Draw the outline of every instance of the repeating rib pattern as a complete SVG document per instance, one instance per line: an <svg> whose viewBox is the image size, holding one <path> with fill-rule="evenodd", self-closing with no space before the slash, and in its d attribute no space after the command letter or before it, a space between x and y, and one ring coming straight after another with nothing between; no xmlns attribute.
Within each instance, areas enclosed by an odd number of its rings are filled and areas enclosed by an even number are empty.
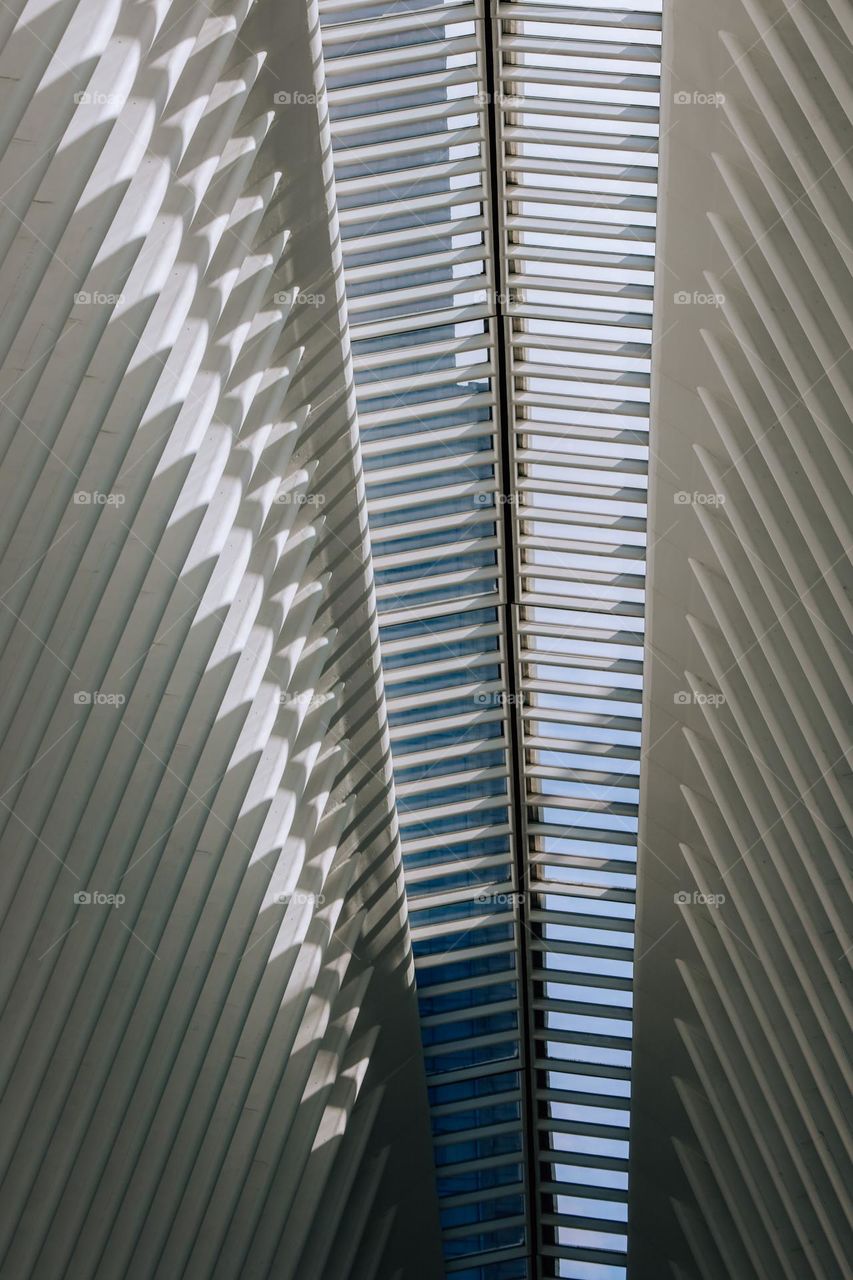
<svg viewBox="0 0 853 1280"><path fill-rule="evenodd" d="M652 562L651 648L656 663L647 731L652 747L679 721L641 800L647 882L643 889L636 1062L649 1064L637 1087L633 1235L634 1276L661 1275L669 1255L673 1275L740 1280L813 1277L828 1280L847 1274L851 1255L849 1001L851 806L849 762L851 458L851 215L853 208L850 23L841 6L734 0L713 13L716 79L702 84L687 52L688 18L676 0L671 27L668 172L673 185L661 269L678 274L685 259L681 238L701 220L709 235L694 233L695 281L713 305L680 309L685 335L661 361L658 448L683 484L657 469L652 514L661 544ZM679 90L712 89L721 99L702 120L713 173L687 190L700 122L678 123ZM679 1013L669 1031L651 1004L667 1002L666 983ZM674 1135L674 1161L662 1153L661 1125ZM651 1076L664 1066L675 1078L670 1092ZM692 490L685 505L672 507L672 487Z"/></svg>
<svg viewBox="0 0 853 1280"><path fill-rule="evenodd" d="M367 1277L391 1274L415 1244L414 1276L439 1245L379 666L373 593L324 130L322 67L311 5L283 17L277 4L71 1L3 10L0 288L8 302L0 318L2 757L2 1150L0 1156L3 1275L22 1277Z"/></svg>

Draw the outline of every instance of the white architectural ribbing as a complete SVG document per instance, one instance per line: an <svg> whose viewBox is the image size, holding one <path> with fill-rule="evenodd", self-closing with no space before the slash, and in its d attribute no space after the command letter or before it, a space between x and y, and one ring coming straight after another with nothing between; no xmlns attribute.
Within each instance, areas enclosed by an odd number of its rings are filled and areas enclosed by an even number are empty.
<svg viewBox="0 0 853 1280"><path fill-rule="evenodd" d="M322 65L314 6L230 2L212 10L187 0L131 6L85 0L51 7L28 2L4 25L0 359L0 546L2 945L0 1212L3 1273L20 1277L361 1277L440 1268L438 1224L401 878L328 148Z"/></svg>
<svg viewBox="0 0 853 1280"><path fill-rule="evenodd" d="M781 0L729 0L704 12L674 0L665 34L669 72L664 95L664 169L668 202L661 256L654 406L657 454L651 510L650 696L644 730L650 753L642 794L636 1107L633 1136L631 1263L636 1276L713 1277L831 1280L848 1272L851 1253L850 994L850 599L853 360L851 97L852 50L841 5L784 5Z"/></svg>

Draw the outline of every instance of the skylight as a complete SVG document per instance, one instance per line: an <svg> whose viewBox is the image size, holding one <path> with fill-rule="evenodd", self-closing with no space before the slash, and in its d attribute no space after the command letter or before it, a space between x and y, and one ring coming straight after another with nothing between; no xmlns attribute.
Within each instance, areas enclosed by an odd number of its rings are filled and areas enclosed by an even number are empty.
<svg viewBox="0 0 853 1280"><path fill-rule="evenodd" d="M645 504L656 183L660 0L573 5L512 0L495 5L485 22L480 4L325 0L321 5L350 321L405 869L416 961L448 1274L466 1280L545 1276L615 1280L624 1276L633 927L642 671Z"/></svg>

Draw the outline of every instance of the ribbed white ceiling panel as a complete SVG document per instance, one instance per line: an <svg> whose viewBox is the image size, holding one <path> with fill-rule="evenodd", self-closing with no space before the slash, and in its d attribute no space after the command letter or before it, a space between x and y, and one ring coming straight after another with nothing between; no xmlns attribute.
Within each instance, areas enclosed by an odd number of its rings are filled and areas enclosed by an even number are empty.
<svg viewBox="0 0 853 1280"><path fill-rule="evenodd" d="M669 16L665 119L669 211L663 253L675 280L700 289L698 308L675 293L662 298L656 382L658 437L651 505L654 538L647 731L656 745L644 778L642 868L639 924L637 1089L630 1250L632 1273L736 1280L830 1280L849 1275L853 1246L853 1135L850 1124L851 824L850 756L851 610L853 340L853 165L853 51L849 4L790 5L784 0L722 0L708 11L674 0Z"/></svg>
<svg viewBox="0 0 853 1280"><path fill-rule="evenodd" d="M151 1276L345 1279L436 1274L441 1265L423 1074L402 891L360 461L335 241L320 55L312 6L230 0L220 4L21 1L4 9L0 39L0 300L0 662L0 1269L5 1276L151 1280Z"/></svg>

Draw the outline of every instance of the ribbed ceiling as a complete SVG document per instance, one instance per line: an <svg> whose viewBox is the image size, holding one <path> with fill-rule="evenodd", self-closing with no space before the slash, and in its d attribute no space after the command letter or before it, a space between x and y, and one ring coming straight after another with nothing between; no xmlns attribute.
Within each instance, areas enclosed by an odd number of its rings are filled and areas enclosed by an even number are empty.
<svg viewBox="0 0 853 1280"><path fill-rule="evenodd" d="M660 252L677 290L660 303L662 341L656 363L656 438L648 734L653 745L644 777L631 1269L639 1277L672 1274L682 1280L833 1280L848 1275L853 1254L850 1108L851 794L850 790L851 566L853 263L852 11L840 3L789 4L782 0L725 0L704 10L673 0L666 104L667 221Z"/></svg>

